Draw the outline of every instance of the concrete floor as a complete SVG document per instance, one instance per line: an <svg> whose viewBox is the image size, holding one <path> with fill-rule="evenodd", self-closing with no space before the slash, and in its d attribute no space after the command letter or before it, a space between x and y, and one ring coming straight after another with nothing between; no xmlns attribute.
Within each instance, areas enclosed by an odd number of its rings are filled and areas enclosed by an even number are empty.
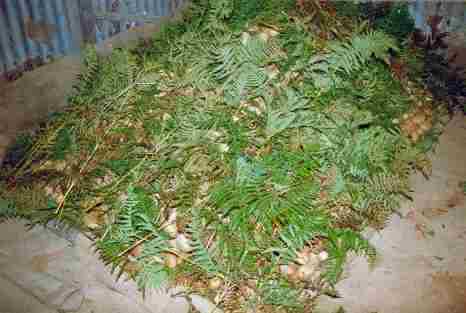
<svg viewBox="0 0 466 313"><path fill-rule="evenodd" d="M72 92L77 76L81 70L82 64L79 56L68 56L51 63L38 68L31 72L27 72L19 79L13 82L0 82L0 164L4 156L7 148L21 131L28 130L34 127L51 113L64 107L67 103L67 96Z"/></svg>
<svg viewBox="0 0 466 313"><path fill-rule="evenodd" d="M348 264L347 277L337 285L342 298L335 300L323 297L319 303L319 312L334 312L340 304L349 313L466 313L466 203L464 194L458 184L466 179L466 118L459 114L449 125L441 138L438 150L433 157L433 176L427 181L420 175L413 175L412 180L414 202L405 202L401 209L402 217L394 216L386 229L369 237L379 252L379 262L373 270L369 269L364 259L356 258ZM113 278L90 250L89 243L81 236L77 245L68 246L64 239L43 229L36 229L28 233L20 222L0 225L0 313L29 313L70 311L85 313L96 312L162 312L166 313L187 312L186 302L157 295L144 304L132 283L118 284L112 283ZM52 111L63 106L80 68L80 62L72 58L66 58L56 63L45 66L13 83L0 87L0 160L6 147L19 131L29 128Z"/></svg>
<svg viewBox="0 0 466 313"><path fill-rule="evenodd" d="M104 266L92 249L92 242L84 236L75 234L67 239L53 231L40 226L28 231L24 221L10 220L0 225L0 313L58 313L63 312L88 313L187 313L189 308L186 299L179 297L171 297L171 293L165 292L156 292L150 293L143 299L134 282L123 277L117 282L115 273L111 273L109 268Z"/></svg>

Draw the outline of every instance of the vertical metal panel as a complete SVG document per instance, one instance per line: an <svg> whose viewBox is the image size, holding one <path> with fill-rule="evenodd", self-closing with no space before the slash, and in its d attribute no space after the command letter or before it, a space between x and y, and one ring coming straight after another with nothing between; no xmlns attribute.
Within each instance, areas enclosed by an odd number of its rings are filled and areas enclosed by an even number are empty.
<svg viewBox="0 0 466 313"><path fill-rule="evenodd" d="M4 57L2 53L1 48L0 50L0 60L2 60L2 62L0 62L0 73L6 72L6 70L4 62L3 63Z"/></svg>
<svg viewBox="0 0 466 313"><path fill-rule="evenodd" d="M64 0L8 0L1 2L0 19L0 73L12 70L22 71L25 65L34 64L37 57L40 57L43 61L47 61L48 57L52 56L56 57L70 53L80 46L81 38L78 1ZM71 10L66 10L69 5ZM74 43L78 40L77 44Z"/></svg>
<svg viewBox="0 0 466 313"><path fill-rule="evenodd" d="M147 22L157 22L161 17L172 16L183 1L179 0L92 0L96 8L97 24L97 42L108 38L119 32L126 31L128 27L138 26Z"/></svg>
<svg viewBox="0 0 466 313"><path fill-rule="evenodd" d="M48 1L43 1L44 15L45 19L44 20L46 24L51 25L56 25L57 23L52 0L46 0ZM56 32L55 34L50 34L50 42L49 46L50 48L50 52L52 56L58 56L60 53L58 41ZM58 29L58 27L55 28Z"/></svg>
<svg viewBox="0 0 466 313"><path fill-rule="evenodd" d="M137 14L144 15L146 15L145 5L144 0L136 0L136 10Z"/></svg>
<svg viewBox="0 0 466 313"><path fill-rule="evenodd" d="M34 1L30 2L32 10L32 21L39 24L44 22L44 20L41 10L42 12L41 7L39 1L35 0L37 1ZM48 60L48 52L49 50L46 44L37 41L38 45L39 45L40 55L43 60L46 61Z"/></svg>
<svg viewBox="0 0 466 313"><path fill-rule="evenodd" d="M100 15L104 13L105 11L105 0L93 0L93 8L96 15ZM104 39L105 38L102 25L102 21L101 19L96 21L96 42L98 43Z"/></svg>
<svg viewBox="0 0 466 313"><path fill-rule="evenodd" d="M162 1L158 0L159 4L160 2L161 8L159 12L159 15L162 16L169 16L170 14L169 5L170 7L170 1Z"/></svg>
<svg viewBox="0 0 466 313"><path fill-rule="evenodd" d="M118 10L121 16L121 18L119 22L119 32L126 31L126 26L128 22L128 20L127 18L130 14L130 8L126 1L124 0L120 0Z"/></svg>
<svg viewBox="0 0 466 313"><path fill-rule="evenodd" d="M105 12L106 8L106 0L96 0L97 4L97 8L99 12L100 13Z"/></svg>
<svg viewBox="0 0 466 313"><path fill-rule="evenodd" d="M16 62L23 63L26 59L26 53L24 41L22 34L22 32L19 21L18 11L16 8L15 2L10 1L6 1L6 12L8 16L8 21L10 34L15 52Z"/></svg>
<svg viewBox="0 0 466 313"><path fill-rule="evenodd" d="M151 13L152 16L162 16L162 1L156 0L150 0L150 1L154 2L154 9Z"/></svg>
<svg viewBox="0 0 466 313"><path fill-rule="evenodd" d="M82 29L81 24L81 19L78 1L58 0L63 2L66 14L65 13L66 26L63 30L66 40L69 44L69 49L64 54L76 54L80 52L83 39Z"/></svg>
<svg viewBox="0 0 466 313"><path fill-rule="evenodd" d="M69 29L65 14L65 10L64 5L62 0L54 0L54 2L56 10L56 19L58 27L58 42L60 53L64 54L71 49L71 44L68 37Z"/></svg>
<svg viewBox="0 0 466 313"><path fill-rule="evenodd" d="M149 17L150 16L156 16L156 0L148 0L148 9L147 9Z"/></svg>
<svg viewBox="0 0 466 313"><path fill-rule="evenodd" d="M18 5L20 13L20 22L23 29L24 39L25 37L25 43L27 50L28 57L31 59L35 58L35 57L39 56L39 49L40 49L39 45L32 40L28 38L26 32L25 28L25 24L30 22L32 19L30 11L26 3L26 0L18 0Z"/></svg>
<svg viewBox="0 0 466 313"><path fill-rule="evenodd" d="M146 14L145 8L143 0L135 0L135 4L134 11L131 11L131 14L136 15L145 16ZM141 22L137 21L130 21L130 25L133 26L139 26Z"/></svg>
<svg viewBox="0 0 466 313"><path fill-rule="evenodd" d="M10 40L10 36L9 32L1 31L0 32L0 47L2 52L2 56L4 59L3 63L4 63L5 70L9 70L13 68L14 68L14 54L11 45ZM6 13L0 8L0 29L4 29L4 30L8 29L7 26L7 20Z"/></svg>
<svg viewBox="0 0 466 313"><path fill-rule="evenodd" d="M22 71L26 63L39 58L46 63L50 57L57 57L78 52L84 42L98 42L135 26L139 26L145 23L156 22L163 16L169 16L184 1L178 0L24 0L0 0L0 74L13 70Z"/></svg>
<svg viewBox="0 0 466 313"><path fill-rule="evenodd" d="M107 38L111 36L112 30L112 20L110 19L105 19L102 21L104 38ZM104 14L107 14L111 12L111 0L105 0L103 1L102 2L102 10Z"/></svg>
<svg viewBox="0 0 466 313"><path fill-rule="evenodd" d="M99 22L97 18L96 17L95 27L96 43L99 43L103 38L102 33L99 27ZM101 12L100 9L100 4L101 0L90 0L92 5L92 9L94 13L94 16L96 16Z"/></svg>
<svg viewBox="0 0 466 313"><path fill-rule="evenodd" d="M428 31L427 25L424 19L425 3L423 0L416 0L415 3L414 14L415 12L415 24L416 28L426 31Z"/></svg>
<svg viewBox="0 0 466 313"><path fill-rule="evenodd" d="M97 38L96 33L97 35L96 24L96 12L95 7L96 5L94 0L79 0L79 28L82 35L81 39L83 44L92 44L96 42Z"/></svg>

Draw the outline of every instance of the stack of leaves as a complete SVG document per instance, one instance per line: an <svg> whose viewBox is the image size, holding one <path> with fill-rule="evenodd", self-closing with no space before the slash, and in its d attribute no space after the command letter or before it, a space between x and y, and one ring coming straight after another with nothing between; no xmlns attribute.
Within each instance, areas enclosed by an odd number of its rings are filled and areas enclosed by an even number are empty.
<svg viewBox="0 0 466 313"><path fill-rule="evenodd" d="M55 218L66 220L92 233L104 261L120 271L131 274L143 289L180 284L212 297L216 304L231 312L269 311L273 308L293 312L308 312L313 298L323 292L332 293L349 251L365 255L373 262L376 253L359 232L367 225L381 228L409 190L408 179L411 170L425 165L424 151L412 143L393 121L412 111L416 103L386 66L388 49L397 50L396 41L381 32L354 33L349 40L326 42L304 30L303 17L287 15L288 1L273 0L253 22L242 17L235 19L228 2L201 0L195 2L182 23L170 25L154 38L154 44L136 52L117 50L108 58L100 58L91 49L85 57L88 70L83 73L70 107L51 121L36 140L25 159L14 169L0 204L6 215L24 216L40 223Z"/></svg>

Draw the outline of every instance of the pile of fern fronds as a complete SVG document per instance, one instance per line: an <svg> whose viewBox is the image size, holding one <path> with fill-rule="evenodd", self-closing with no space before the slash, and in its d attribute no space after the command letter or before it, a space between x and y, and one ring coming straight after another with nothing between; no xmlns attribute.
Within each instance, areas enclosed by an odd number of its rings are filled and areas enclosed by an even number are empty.
<svg viewBox="0 0 466 313"><path fill-rule="evenodd" d="M142 288L156 288L170 284L181 284L210 296L227 311L268 310L272 307L292 312L308 312L308 304L317 293L330 292L342 271L347 253L353 251L374 258L376 253L358 232L367 226L382 227L401 199L410 192L407 179L412 169L425 169L426 164L421 142L415 145L399 131L397 120L425 98L393 78L387 65L389 49L397 52L396 42L384 33L369 31L355 34L345 40L325 43L306 30L305 17L288 14L292 1L276 0L258 2L262 11L254 16L235 10L234 1L200 0L195 2L181 23L166 26L152 43L135 51L117 50L108 58L99 58L92 49L85 56L87 70L83 73L71 106L52 120L37 139L26 158L12 171L0 204L4 215L26 217L38 222L60 218L93 233L104 261L134 277ZM281 269L296 265L304 250L323 257L314 279L293 278Z"/></svg>

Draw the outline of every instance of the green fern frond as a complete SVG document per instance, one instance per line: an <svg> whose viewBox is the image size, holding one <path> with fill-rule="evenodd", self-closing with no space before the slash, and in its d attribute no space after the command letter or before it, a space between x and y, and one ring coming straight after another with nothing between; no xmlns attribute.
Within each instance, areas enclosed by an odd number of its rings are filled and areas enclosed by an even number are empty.
<svg viewBox="0 0 466 313"><path fill-rule="evenodd" d="M207 275L211 276L222 275L224 271L223 271L221 267L214 259L212 255L216 252L210 250L213 249L207 247L204 242L204 238L203 233L205 231L205 227L200 214L199 209L192 209L192 219L191 223L189 227L189 233L191 234L192 242L192 262L197 266L201 268Z"/></svg>
<svg viewBox="0 0 466 313"><path fill-rule="evenodd" d="M310 61L307 71L308 75L317 82L322 81L329 82L333 81L332 85L327 85L327 87L337 84L340 79L338 76L342 74L350 75L352 73L360 70L369 62L372 57L384 61L388 64L389 50L398 50L396 40L383 32L373 31L363 35L355 35L350 42L331 44L329 48L330 52L324 55L320 55L313 57ZM324 85L319 87L326 87Z"/></svg>
<svg viewBox="0 0 466 313"><path fill-rule="evenodd" d="M260 300L259 301L263 304L267 305L271 305L277 308L286 309L287 312L301 312L304 308L304 304L299 299L302 294L300 290L294 287L287 282L274 280L269 280L259 284L258 288Z"/></svg>
<svg viewBox="0 0 466 313"><path fill-rule="evenodd" d="M143 191L129 185L126 192L126 197L122 202L120 211L118 213L115 224L109 225L105 231L106 235L101 237L96 244L105 262L116 262L115 267L124 259L115 260L115 256L119 255L128 248L138 241L150 235L151 240L145 241L145 248L141 258L159 255L168 248L168 237L159 227L159 211L155 202Z"/></svg>
<svg viewBox="0 0 466 313"><path fill-rule="evenodd" d="M92 48L85 57L85 64L87 64L87 68L84 72L83 77L76 88L79 92L71 97L72 102L77 104L84 105L95 104L95 101L105 100L113 98L131 85L135 80L140 70L137 64L136 59L129 51L121 50L114 50L110 56L106 57L99 57Z"/></svg>
<svg viewBox="0 0 466 313"><path fill-rule="evenodd" d="M296 259L296 253L301 250L309 241L318 236L324 237L328 235L330 224L328 217L321 212L307 212L306 219L296 220L288 225L281 231L279 236L281 241L284 243L284 253L282 253L283 258L290 262Z"/></svg>
<svg viewBox="0 0 466 313"><path fill-rule="evenodd" d="M270 103L267 108L267 120L265 129L265 133L268 140L286 130L305 125L310 122L302 123L303 118L300 118L301 111L307 107L308 101L291 88L287 88L283 96L278 103L278 104L272 107Z"/></svg>
<svg viewBox="0 0 466 313"><path fill-rule="evenodd" d="M324 276L329 283L334 284L337 282L344 268L344 266L348 252L353 252L359 255L365 255L371 263L375 262L376 256L376 250L370 245L368 241L359 234L349 229L332 229L328 235L328 239L327 250L329 254L329 258L326 262L326 269Z"/></svg>
<svg viewBox="0 0 466 313"><path fill-rule="evenodd" d="M219 85L223 88L226 102L230 104L236 104L245 99L256 97L262 95L265 85L269 79L265 66L275 58L280 55L280 51L276 42L266 42L257 36L252 36L246 33L242 40L234 40L223 44L215 49L199 60L197 65L193 67L192 72L190 76L197 86L211 89Z"/></svg>
<svg viewBox="0 0 466 313"><path fill-rule="evenodd" d="M164 287L168 280L169 276L165 267L161 264L155 262L150 260L145 260L145 262L141 262L142 268L138 273L136 277L136 281L140 289L145 290L151 289L156 290Z"/></svg>
<svg viewBox="0 0 466 313"><path fill-rule="evenodd" d="M371 188L374 192L393 193L399 194L402 193L408 193L409 189L408 181L396 175L386 173L382 173L370 178L369 181Z"/></svg>
<svg viewBox="0 0 466 313"><path fill-rule="evenodd" d="M227 0L208 0L207 16L205 18L206 22L205 29L212 32L225 32L227 29L226 20L232 16L233 10L233 1Z"/></svg>
<svg viewBox="0 0 466 313"><path fill-rule="evenodd" d="M3 219L7 219L15 217L17 214L16 210L13 203L10 201L1 197L0 198L0 223Z"/></svg>
<svg viewBox="0 0 466 313"><path fill-rule="evenodd" d="M100 68L100 62L97 53L96 49L88 47L84 50L82 54L83 64L83 69L79 75L79 83L75 87L77 93L80 93L91 87L93 81Z"/></svg>

